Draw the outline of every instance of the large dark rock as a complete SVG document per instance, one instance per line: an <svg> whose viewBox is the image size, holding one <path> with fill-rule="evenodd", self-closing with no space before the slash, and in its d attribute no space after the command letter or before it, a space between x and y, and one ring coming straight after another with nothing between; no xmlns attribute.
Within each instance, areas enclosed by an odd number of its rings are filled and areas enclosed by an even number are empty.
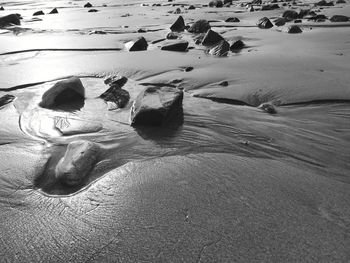
<svg viewBox="0 0 350 263"><path fill-rule="evenodd" d="M293 20L299 18L299 16L298 12L297 12L293 10L286 10L282 15L282 17L289 20Z"/></svg>
<svg viewBox="0 0 350 263"><path fill-rule="evenodd" d="M302 29L297 25L292 25L288 27L287 31L289 34L293 34L302 33Z"/></svg>
<svg viewBox="0 0 350 263"><path fill-rule="evenodd" d="M244 43L242 40L238 40L236 41L230 46L230 50L236 52L244 48L245 44Z"/></svg>
<svg viewBox="0 0 350 263"><path fill-rule="evenodd" d="M0 28L3 27L9 26L13 24L16 25L20 25L21 23L20 24L21 15L19 14L11 14L6 16L0 17Z"/></svg>
<svg viewBox="0 0 350 263"><path fill-rule="evenodd" d="M50 14L57 14L58 12L57 8L52 9L49 13Z"/></svg>
<svg viewBox="0 0 350 263"><path fill-rule="evenodd" d="M75 186L80 184L86 177L90 172L97 161L100 148L97 144L89 141L80 140L71 142L68 146L64 156L58 163L55 170L55 175L57 179L70 186Z"/></svg>
<svg viewBox="0 0 350 263"><path fill-rule="evenodd" d="M209 54L214 56L221 57L227 56L230 49L230 46L228 42L224 40L222 40L209 50Z"/></svg>
<svg viewBox="0 0 350 263"><path fill-rule="evenodd" d="M262 29L268 29L273 27L273 25L270 20L266 17L263 18L262 18L257 22L257 26Z"/></svg>
<svg viewBox="0 0 350 263"><path fill-rule="evenodd" d="M175 51L182 52L186 51L189 43L186 41L181 41L174 43L170 43L162 46L161 49L162 50L171 51Z"/></svg>
<svg viewBox="0 0 350 263"><path fill-rule="evenodd" d="M41 11L38 11L34 13L33 12L33 16L45 15L44 14L44 12L40 10Z"/></svg>
<svg viewBox="0 0 350 263"><path fill-rule="evenodd" d="M182 114L182 108L183 92L177 89L169 87L148 87L143 91L139 94L134 103L131 110L131 125L135 126L138 125L145 125L156 126L161 125L167 122L173 116L180 113Z"/></svg>
<svg viewBox="0 0 350 263"><path fill-rule="evenodd" d="M0 9L0 11L4 11L5 10L3 6L1 6Z"/></svg>
<svg viewBox="0 0 350 263"><path fill-rule="evenodd" d="M201 43L202 45L207 46L211 46L216 44L224 39L220 34L210 29L211 30L208 30L203 39Z"/></svg>
<svg viewBox="0 0 350 263"><path fill-rule="evenodd" d="M220 0L213 0L209 2L209 7L216 7L218 8L223 7L223 2Z"/></svg>
<svg viewBox="0 0 350 263"><path fill-rule="evenodd" d="M5 95L1 97L0 98L0 108L5 105L12 102L15 98L15 96L8 94Z"/></svg>
<svg viewBox="0 0 350 263"><path fill-rule="evenodd" d="M60 81L55 84L52 88L48 90L43 94L41 102L38 104L42 107L47 108L55 108L64 105L72 103L83 103L85 95L85 90L80 79L76 77L73 77L66 80Z"/></svg>
<svg viewBox="0 0 350 263"><path fill-rule="evenodd" d="M208 21L203 19L199 20L198 20L192 24L190 28L189 27L188 32L193 33L206 33L211 27Z"/></svg>
<svg viewBox="0 0 350 263"><path fill-rule="evenodd" d="M87 2L84 6L84 8L91 8L92 6L93 5L89 2Z"/></svg>
<svg viewBox="0 0 350 263"><path fill-rule="evenodd" d="M105 84L110 86L110 87L114 86L118 88L122 88L126 83L128 80L125 76L121 77L115 76L111 76L113 77L109 77L104 80L104 82Z"/></svg>
<svg viewBox="0 0 350 263"><path fill-rule="evenodd" d="M331 17L330 20L332 22L348 22L350 20L349 17L342 15L335 15Z"/></svg>
<svg viewBox="0 0 350 263"><path fill-rule="evenodd" d="M181 16L179 16L177 20L171 25L170 30L174 32L179 32L184 31L185 27L185 23L183 17Z"/></svg>
<svg viewBox="0 0 350 263"><path fill-rule="evenodd" d="M147 50L148 46L148 44L145 38L144 37L140 37L139 39L134 42L135 41L131 41L125 44L127 50L130 51L140 51Z"/></svg>
<svg viewBox="0 0 350 263"><path fill-rule="evenodd" d="M228 18L224 21L227 22L240 22L240 20L236 17L231 17L229 18Z"/></svg>

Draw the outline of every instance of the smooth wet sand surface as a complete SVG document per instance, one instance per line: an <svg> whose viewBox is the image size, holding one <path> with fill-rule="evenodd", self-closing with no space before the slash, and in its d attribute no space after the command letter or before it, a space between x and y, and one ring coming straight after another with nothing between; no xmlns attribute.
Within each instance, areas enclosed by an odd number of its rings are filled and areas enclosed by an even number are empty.
<svg viewBox="0 0 350 263"><path fill-rule="evenodd" d="M5 10L0 12L0 17L14 13L22 14L21 25L0 29L0 97L9 93L17 98L0 109L0 262L348 262L350 242L350 85L350 22L315 22L302 19L302 34L285 33L290 21L285 26L259 30L255 22L263 17L280 17L285 10L313 9L329 17L336 15L350 16L350 2L321 9L313 5L316 1L299 1L275 10L247 12L244 1L234 1L230 7L217 8L201 7L210 1L126 1L92 1L92 8L83 8L85 1L14 1L0 4ZM178 87L184 90L183 116L166 126L135 128L130 125L130 110L137 95L149 85ZM187 32L179 33L180 39L188 41L190 49L186 52L173 52L160 50L171 25L181 14L188 25L200 18L209 20L213 30L221 34L230 44L240 38L247 46L238 53L230 52L227 57L214 57L207 54L204 46L195 44L194 35ZM57 182L54 176L55 166L64 154L69 143L81 139L97 142L102 148L97 163L81 186L69 187ZM42 95L58 81L72 76L79 76L86 91L84 104L72 111L46 109L39 107ZM129 80L123 88L130 93L131 100L124 109L109 111L105 102L97 97L109 87L103 83L105 78L113 75L126 76ZM124 44L141 36L145 37L149 45L147 51L127 52ZM277 114L269 114L256 107L265 102L276 104ZM224 23L227 17L239 17L240 23ZM182 14L168 13L180 7ZM46 15L31 16L41 9ZM189 4L197 6L196 10L186 10ZM58 14L48 14L56 6ZM88 13L93 7L100 12Z"/></svg>

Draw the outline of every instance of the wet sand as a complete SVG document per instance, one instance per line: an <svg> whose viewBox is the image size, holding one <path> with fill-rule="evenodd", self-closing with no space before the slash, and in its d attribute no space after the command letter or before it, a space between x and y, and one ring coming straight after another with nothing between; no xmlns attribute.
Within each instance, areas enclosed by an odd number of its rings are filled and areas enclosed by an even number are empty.
<svg viewBox="0 0 350 263"><path fill-rule="evenodd" d="M0 29L0 97L9 94L15 96L15 100L0 107L0 260L4 262L346 262L350 260L350 189L349 184L350 158L350 61L350 22L315 21L304 18L299 24L303 32L299 34L288 34L286 30L294 21L267 29L259 29L255 23L264 16L273 20L287 10L311 9L330 18L334 15L350 16L349 2L323 7L314 5L315 1L277 2L280 8L269 11L260 11L261 5L253 5L256 11L248 12L244 1L234 1L230 7L205 7L210 1L91 1L92 7L84 9L85 1L16 1L0 4L6 10L0 11L0 17L15 13L22 14L21 25L8 26ZM161 127L134 127L130 125L130 112L133 102L141 91L152 85L184 89L183 110L178 119ZM188 25L199 19L207 19L214 31L219 33L229 44L241 39L246 46L238 52L229 52L226 57L216 57L206 53L206 47L196 44L196 35L186 31L178 33L179 39L190 42L187 52L162 51L159 47L178 40L163 40L170 31L170 27L180 14ZM102 148L97 163L81 185L69 187L55 180L55 167L64 154L69 143L81 139L97 143ZM43 94L57 82L72 76L79 76L85 89L85 100L78 110L71 111L46 109L38 106ZM107 89L103 79L115 75L129 78L123 89L130 93L130 101L125 108L111 111L99 96ZM147 51L127 52L125 44L142 36L148 41ZM257 107L266 102L274 104L277 114L270 114ZM228 17L237 17L241 22L224 22ZM59 14L47 14L55 7ZM33 16L40 9L45 15ZM190 4L197 8L188 11ZM181 14L173 13L179 7Z"/></svg>

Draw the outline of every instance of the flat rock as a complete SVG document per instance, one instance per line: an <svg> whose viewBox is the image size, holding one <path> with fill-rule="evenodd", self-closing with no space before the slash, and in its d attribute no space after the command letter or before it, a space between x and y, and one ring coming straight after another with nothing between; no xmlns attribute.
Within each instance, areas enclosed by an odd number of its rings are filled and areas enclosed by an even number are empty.
<svg viewBox="0 0 350 263"><path fill-rule="evenodd" d="M236 17L231 17L229 18L228 18L224 21L227 22L240 22L240 20Z"/></svg>
<svg viewBox="0 0 350 263"><path fill-rule="evenodd" d="M222 40L216 45L210 49L208 53L211 55L219 57L222 57L227 56L230 49L230 46L228 42L224 40Z"/></svg>
<svg viewBox="0 0 350 263"><path fill-rule="evenodd" d="M184 31L185 27L185 23L184 20L182 16L179 16L175 22L171 25L170 30L174 32L179 32Z"/></svg>
<svg viewBox="0 0 350 263"><path fill-rule="evenodd" d="M186 51L189 43L186 41L179 41L179 42L167 44L162 46L161 49L162 50L171 51L175 51L182 52Z"/></svg>
<svg viewBox="0 0 350 263"><path fill-rule="evenodd" d="M259 28L264 29L268 29L273 27L273 25L270 20L267 17L263 17L265 18L260 18L262 19L258 20L257 25Z"/></svg>
<svg viewBox="0 0 350 263"><path fill-rule="evenodd" d="M335 15L331 17L330 20L332 22L348 22L350 20L349 17L342 15Z"/></svg>
<svg viewBox="0 0 350 263"><path fill-rule="evenodd" d="M324 0L322 0L320 1L314 5L321 6L334 6L334 3L332 2L328 2Z"/></svg>
<svg viewBox="0 0 350 263"><path fill-rule="evenodd" d="M92 142L80 140L69 143L66 151L64 156L58 163L55 170L55 175L57 179L68 185L73 186L78 185L84 180L91 170L97 161L100 148L98 145Z"/></svg>
<svg viewBox="0 0 350 263"><path fill-rule="evenodd" d="M203 39L201 43L202 45L207 46L211 46L216 44L224 39L220 34L210 29L209 29Z"/></svg>
<svg viewBox="0 0 350 263"><path fill-rule="evenodd" d="M0 9L0 11L4 11L5 10L3 6L1 6Z"/></svg>
<svg viewBox="0 0 350 263"><path fill-rule="evenodd" d="M148 44L145 38L144 37L140 37L139 39L134 42L135 41L131 41L125 44L126 49L131 52L132 51L142 51L147 50L148 46Z"/></svg>
<svg viewBox="0 0 350 263"><path fill-rule="evenodd" d="M130 99L130 95L128 91L120 88L115 87L117 86L112 86L106 91L102 94L101 93L100 98L104 99L107 103L108 107L108 110L113 110L121 108L124 108L128 103Z"/></svg>
<svg viewBox="0 0 350 263"><path fill-rule="evenodd" d="M114 86L118 88L122 88L126 83L128 81L127 77L123 76L122 77L116 76L111 76L113 77L109 77L104 80L104 83L107 85L112 86L110 87Z"/></svg>
<svg viewBox="0 0 350 263"><path fill-rule="evenodd" d="M278 9L281 7L277 4L270 4L262 6L261 11L265 11Z"/></svg>
<svg viewBox="0 0 350 263"><path fill-rule="evenodd" d="M167 87L148 87L143 91L139 94L134 103L131 110L131 125L143 125L158 126L163 124L171 118L175 114L181 112L183 96L183 92L175 88Z"/></svg>
<svg viewBox="0 0 350 263"><path fill-rule="evenodd" d="M100 10L95 9L91 9L87 11L91 13L94 12L98 12Z"/></svg>
<svg viewBox="0 0 350 263"><path fill-rule="evenodd" d="M43 94L41 102L38 104L42 107L47 108L53 108L58 107L62 105L71 103L84 101L85 94L85 90L80 79L76 77L73 77L66 80L60 81L56 83L53 87L48 90Z"/></svg>
<svg viewBox="0 0 350 263"><path fill-rule="evenodd" d="M38 11L34 13L33 12L33 16L45 15L44 14L44 12L40 10L41 11Z"/></svg>
<svg viewBox="0 0 350 263"><path fill-rule="evenodd" d="M190 28L189 27L188 32L193 33L206 33L211 27L208 21L203 19L199 20L198 20L192 24Z"/></svg>
<svg viewBox="0 0 350 263"><path fill-rule="evenodd" d="M21 23L20 24L21 15L19 14L11 14L6 16L0 17L0 28L3 27L5 27L13 24L16 25L20 25Z"/></svg>

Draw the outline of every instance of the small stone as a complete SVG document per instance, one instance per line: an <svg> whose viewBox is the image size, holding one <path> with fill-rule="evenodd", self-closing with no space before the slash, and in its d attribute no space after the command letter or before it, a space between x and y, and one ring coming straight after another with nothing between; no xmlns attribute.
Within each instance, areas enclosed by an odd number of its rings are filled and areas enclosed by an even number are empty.
<svg viewBox="0 0 350 263"><path fill-rule="evenodd" d="M184 20L182 16L179 16L175 22L171 25L170 30L174 32L179 32L184 31L185 27L185 23Z"/></svg>
<svg viewBox="0 0 350 263"><path fill-rule="evenodd" d="M44 14L44 12L42 11L38 11L34 13L33 12L33 16L45 15Z"/></svg>
<svg viewBox="0 0 350 263"><path fill-rule="evenodd" d="M215 46L210 49L208 53L211 55L219 57L222 57L227 56L230 48L230 46L228 42L224 40L222 40Z"/></svg>
<svg viewBox="0 0 350 263"><path fill-rule="evenodd" d="M224 39L221 35L214 31L210 29L209 29L203 39L201 43L202 45L207 46L211 46L216 44Z"/></svg>
<svg viewBox="0 0 350 263"><path fill-rule="evenodd" d="M84 6L84 8L91 8L92 6L93 5L89 2L87 2Z"/></svg>
<svg viewBox="0 0 350 263"><path fill-rule="evenodd" d="M236 17L231 17L229 18L228 18L224 21L227 22L240 22L240 20Z"/></svg>
<svg viewBox="0 0 350 263"><path fill-rule="evenodd" d="M298 19L293 22L295 23L302 23L302 20Z"/></svg>
<svg viewBox="0 0 350 263"><path fill-rule="evenodd" d="M237 40L237 41L233 43L230 47L230 50L233 51L237 51L242 49L242 47L243 49L245 45L243 41L241 40Z"/></svg>
<svg viewBox="0 0 350 263"><path fill-rule="evenodd" d="M144 37L140 37L139 39L135 41L136 42L131 41L125 44L127 50L131 52L134 51L140 51L147 50L148 44L145 38Z"/></svg>
<svg viewBox="0 0 350 263"><path fill-rule="evenodd" d="M188 8L188 10L192 10L196 9L194 5L190 5Z"/></svg>
<svg viewBox="0 0 350 263"><path fill-rule="evenodd" d="M274 22L276 26L281 26L285 25L286 21L286 19L284 18L277 18Z"/></svg>
<svg viewBox="0 0 350 263"><path fill-rule="evenodd" d="M293 34L302 33L302 32L301 28L297 25L293 25L289 27L287 31L289 34Z"/></svg>
<svg viewBox="0 0 350 263"><path fill-rule="evenodd" d="M277 112L274 105L271 103L262 103L258 108L270 114L276 114Z"/></svg>
<svg viewBox="0 0 350 263"><path fill-rule="evenodd" d="M130 99L130 95L129 92L117 86L112 86L106 91L100 95L100 99L101 98L107 102L108 108L109 110L113 110L121 108L124 108L128 103Z"/></svg>
<svg viewBox="0 0 350 263"><path fill-rule="evenodd" d="M298 18L299 16L299 15L296 11L292 10L286 10L282 15L282 17L289 20L293 20Z"/></svg>
<svg viewBox="0 0 350 263"><path fill-rule="evenodd" d="M189 72L193 70L194 68L191 66L187 67L183 70L186 72Z"/></svg>
<svg viewBox="0 0 350 263"><path fill-rule="evenodd" d="M209 7L214 7L218 8L223 7L223 2L220 0L214 0L209 2Z"/></svg>
<svg viewBox="0 0 350 263"><path fill-rule="evenodd" d="M121 77L115 76L111 76L113 77L109 77L106 79L104 81L105 84L111 86L111 87L114 86L120 88L121 88L125 85L128 80L127 77L124 76L120 78Z"/></svg>
<svg viewBox="0 0 350 263"><path fill-rule="evenodd" d="M58 12L57 8L52 9L49 13L50 14L57 14Z"/></svg>
<svg viewBox="0 0 350 263"><path fill-rule="evenodd" d="M0 11L4 11L5 10L3 6L1 6L0 9Z"/></svg>
<svg viewBox="0 0 350 263"><path fill-rule="evenodd" d="M228 81L223 81L219 83L220 86L224 86L224 87L228 86L229 82L228 84Z"/></svg>
<svg viewBox="0 0 350 263"><path fill-rule="evenodd" d="M98 12L100 10L93 9L91 9L87 12Z"/></svg>
<svg viewBox="0 0 350 263"><path fill-rule="evenodd" d="M273 25L270 20L266 17L265 17L261 19L257 22L257 26L262 29L268 29L273 27Z"/></svg>

